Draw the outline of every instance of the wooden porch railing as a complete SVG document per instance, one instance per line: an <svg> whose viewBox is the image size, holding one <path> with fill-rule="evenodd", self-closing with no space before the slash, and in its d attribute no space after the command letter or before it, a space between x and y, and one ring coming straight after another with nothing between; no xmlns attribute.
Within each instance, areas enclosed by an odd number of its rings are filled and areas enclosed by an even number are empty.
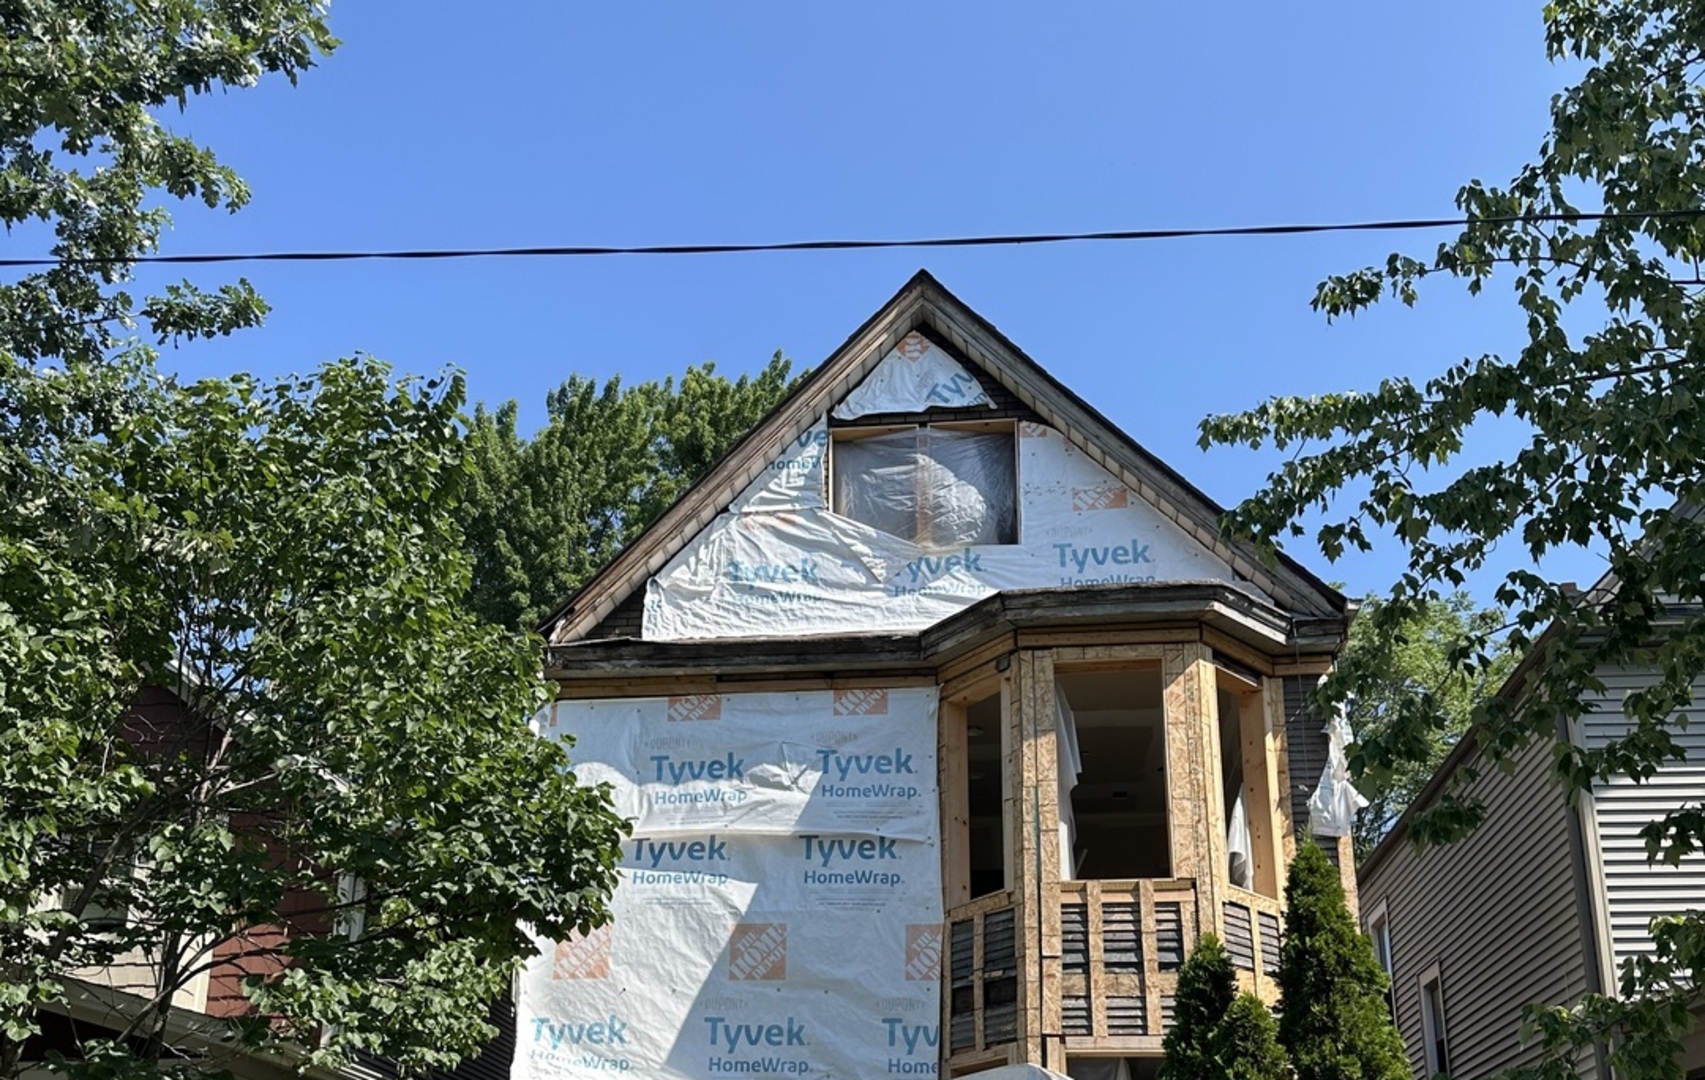
<svg viewBox="0 0 1705 1080"><path fill-rule="evenodd" d="M1071 881L1056 885L1060 932L1059 957L1045 957L1040 969L1048 985L1037 999L1046 1012L1057 1006L1058 1016L1042 1016L1043 1026L1064 1036L1067 1047L1156 1049L1172 1020L1178 970L1196 938L1198 894L1193 880L1163 880ZM1020 1040L1019 983L1038 975L1018 969L1022 928L1015 925L1013 893L1004 890L948 911L945 1004L947 1058L963 1061L982 1057ZM1243 985L1271 1003L1276 997L1283 909L1278 900L1230 887L1220 911L1224 940Z"/></svg>

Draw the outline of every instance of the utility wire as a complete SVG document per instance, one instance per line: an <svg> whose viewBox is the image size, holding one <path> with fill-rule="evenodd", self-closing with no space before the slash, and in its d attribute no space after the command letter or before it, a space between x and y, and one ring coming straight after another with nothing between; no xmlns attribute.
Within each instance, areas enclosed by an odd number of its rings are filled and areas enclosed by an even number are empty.
<svg viewBox="0 0 1705 1080"><path fill-rule="evenodd" d="M1130 230L1095 232L992 235L911 239L850 239L731 244L684 244L637 246L542 246L475 249L418 249L350 251L283 251L252 253L210 253L101 258L0 258L0 268L44 268L65 265L176 265L251 262L322 262L372 260L438 260L475 258L693 255L812 251L986 247L1104 241L1143 241L1211 237L1253 237L1352 232L1408 231L1477 225L1572 223L1600 221L1693 218L1705 216L1704 208L1645 211L1560 213L1478 217L1402 219L1361 222Z"/></svg>

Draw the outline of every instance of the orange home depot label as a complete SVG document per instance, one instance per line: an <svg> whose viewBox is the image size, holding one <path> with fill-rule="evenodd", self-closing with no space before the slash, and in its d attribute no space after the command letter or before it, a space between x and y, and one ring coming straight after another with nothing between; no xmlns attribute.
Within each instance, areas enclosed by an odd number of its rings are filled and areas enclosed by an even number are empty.
<svg viewBox="0 0 1705 1080"><path fill-rule="evenodd" d="M609 977L612 945L612 926L605 925L583 936L577 935L556 945L551 976L553 980L603 979Z"/></svg>
<svg viewBox="0 0 1705 1080"><path fill-rule="evenodd" d="M905 978L910 981L936 980L940 977L943 940L943 928L941 924L909 924L906 928L906 947Z"/></svg>
<svg viewBox="0 0 1705 1080"><path fill-rule="evenodd" d="M855 716L888 715L888 691L884 689L848 689L834 691L833 712L834 716Z"/></svg>
<svg viewBox="0 0 1705 1080"><path fill-rule="evenodd" d="M729 979L739 981L777 981L786 979L787 939L787 926L782 923L741 923L735 925L729 947Z"/></svg>
<svg viewBox="0 0 1705 1080"><path fill-rule="evenodd" d="M720 719L722 714L722 701L720 695L708 694L673 696L668 699L666 718L670 722L685 722Z"/></svg>
<svg viewBox="0 0 1705 1080"><path fill-rule="evenodd" d="M1121 485L1110 485L1096 488L1074 488L1072 492L1072 510L1077 511L1090 511L1121 508L1126 508L1129 504L1129 493L1127 488Z"/></svg>
<svg viewBox="0 0 1705 1080"><path fill-rule="evenodd" d="M931 343L919 333L915 331L908 334L895 348L902 358L910 362L916 362L931 349Z"/></svg>

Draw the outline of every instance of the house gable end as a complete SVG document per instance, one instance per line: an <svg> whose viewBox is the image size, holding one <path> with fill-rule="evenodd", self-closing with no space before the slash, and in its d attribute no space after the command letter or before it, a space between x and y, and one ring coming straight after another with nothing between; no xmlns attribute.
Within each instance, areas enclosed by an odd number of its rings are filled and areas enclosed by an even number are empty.
<svg viewBox="0 0 1705 1080"><path fill-rule="evenodd" d="M1275 569L1259 566L1248 552L1217 535L1218 508L999 336L998 332L922 271L546 625L552 644L609 636L636 636L641 605L668 601L667 585L715 589L719 573L732 585L728 563L760 553L766 531L758 517L803 510L812 521L786 523L813 535L794 538L824 550L825 543L857 565L843 567L864 586L892 586L914 558L929 557L938 571L953 554L939 547L902 542L827 511L833 499L823 464L850 428L986 419L1011 425L1022 472L1050 433L1057 460L1031 461L1030 480L1043 476L1043 465L1080 516L1092 509L1144 516L1144 526L1163 539L1158 546L1138 535L1078 546L1064 534L1046 534L1042 557L1075 572L1046 578L995 579L1000 588L1056 586L1073 580L1234 580L1308 616L1343 616L1343 598L1284 559ZM891 387L907 352L927 358L964 396L949 397L944 410L930 397L928 379L908 384L912 398L872 390ZM817 633L912 627L925 615L817 623ZM725 636L693 622L668 628L660 615L644 637ZM775 586L803 572L785 559L761 571ZM817 487L808 500L774 479L791 471ZM1189 552L1188 566L1146 567L1140 557ZM993 591L966 584L959 608ZM714 536L721 553L690 552ZM767 635L797 632L771 623ZM962 578L972 573L962 564L950 567Z"/></svg>

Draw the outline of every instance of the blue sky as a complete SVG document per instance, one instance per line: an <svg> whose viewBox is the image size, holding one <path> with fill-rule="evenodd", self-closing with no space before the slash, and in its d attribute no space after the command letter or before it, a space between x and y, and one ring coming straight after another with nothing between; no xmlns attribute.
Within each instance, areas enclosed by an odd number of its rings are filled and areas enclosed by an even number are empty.
<svg viewBox="0 0 1705 1080"><path fill-rule="evenodd" d="M1544 62L1540 3L1310 4L761 3L592 5L502 0L477 7L424 0L333 5L331 25L346 44L293 89L283 82L199 100L167 122L211 145L252 183L254 203L235 217L182 207L165 251L676 243L1177 227L1446 215L1463 181L1506 179L1536 148L1564 72ZM1197 420L1275 395L1370 387L1387 375L1423 376L1469 354L1515 347L1522 329L1504 289L1472 301L1445 286L1412 311L1397 306L1330 327L1307 306L1317 281L1402 250L1429 252L1446 234L1313 236L949 251L256 266L197 273L205 284L244 272L276 308L264 330L168 352L165 362L188 377L242 369L280 375L363 349L416 373L463 367L476 400L522 402L524 427L539 422L545 392L573 372L644 380L711 359L726 373L754 369L780 348L802 367L815 364L923 265L1073 388L1223 503L1248 495L1273 463L1271 455L1195 448ZM1384 586L1399 567L1394 548L1331 566L1302 546L1296 555L1356 593ZM1597 572L1585 554L1546 566L1557 577L1591 579Z"/></svg>

